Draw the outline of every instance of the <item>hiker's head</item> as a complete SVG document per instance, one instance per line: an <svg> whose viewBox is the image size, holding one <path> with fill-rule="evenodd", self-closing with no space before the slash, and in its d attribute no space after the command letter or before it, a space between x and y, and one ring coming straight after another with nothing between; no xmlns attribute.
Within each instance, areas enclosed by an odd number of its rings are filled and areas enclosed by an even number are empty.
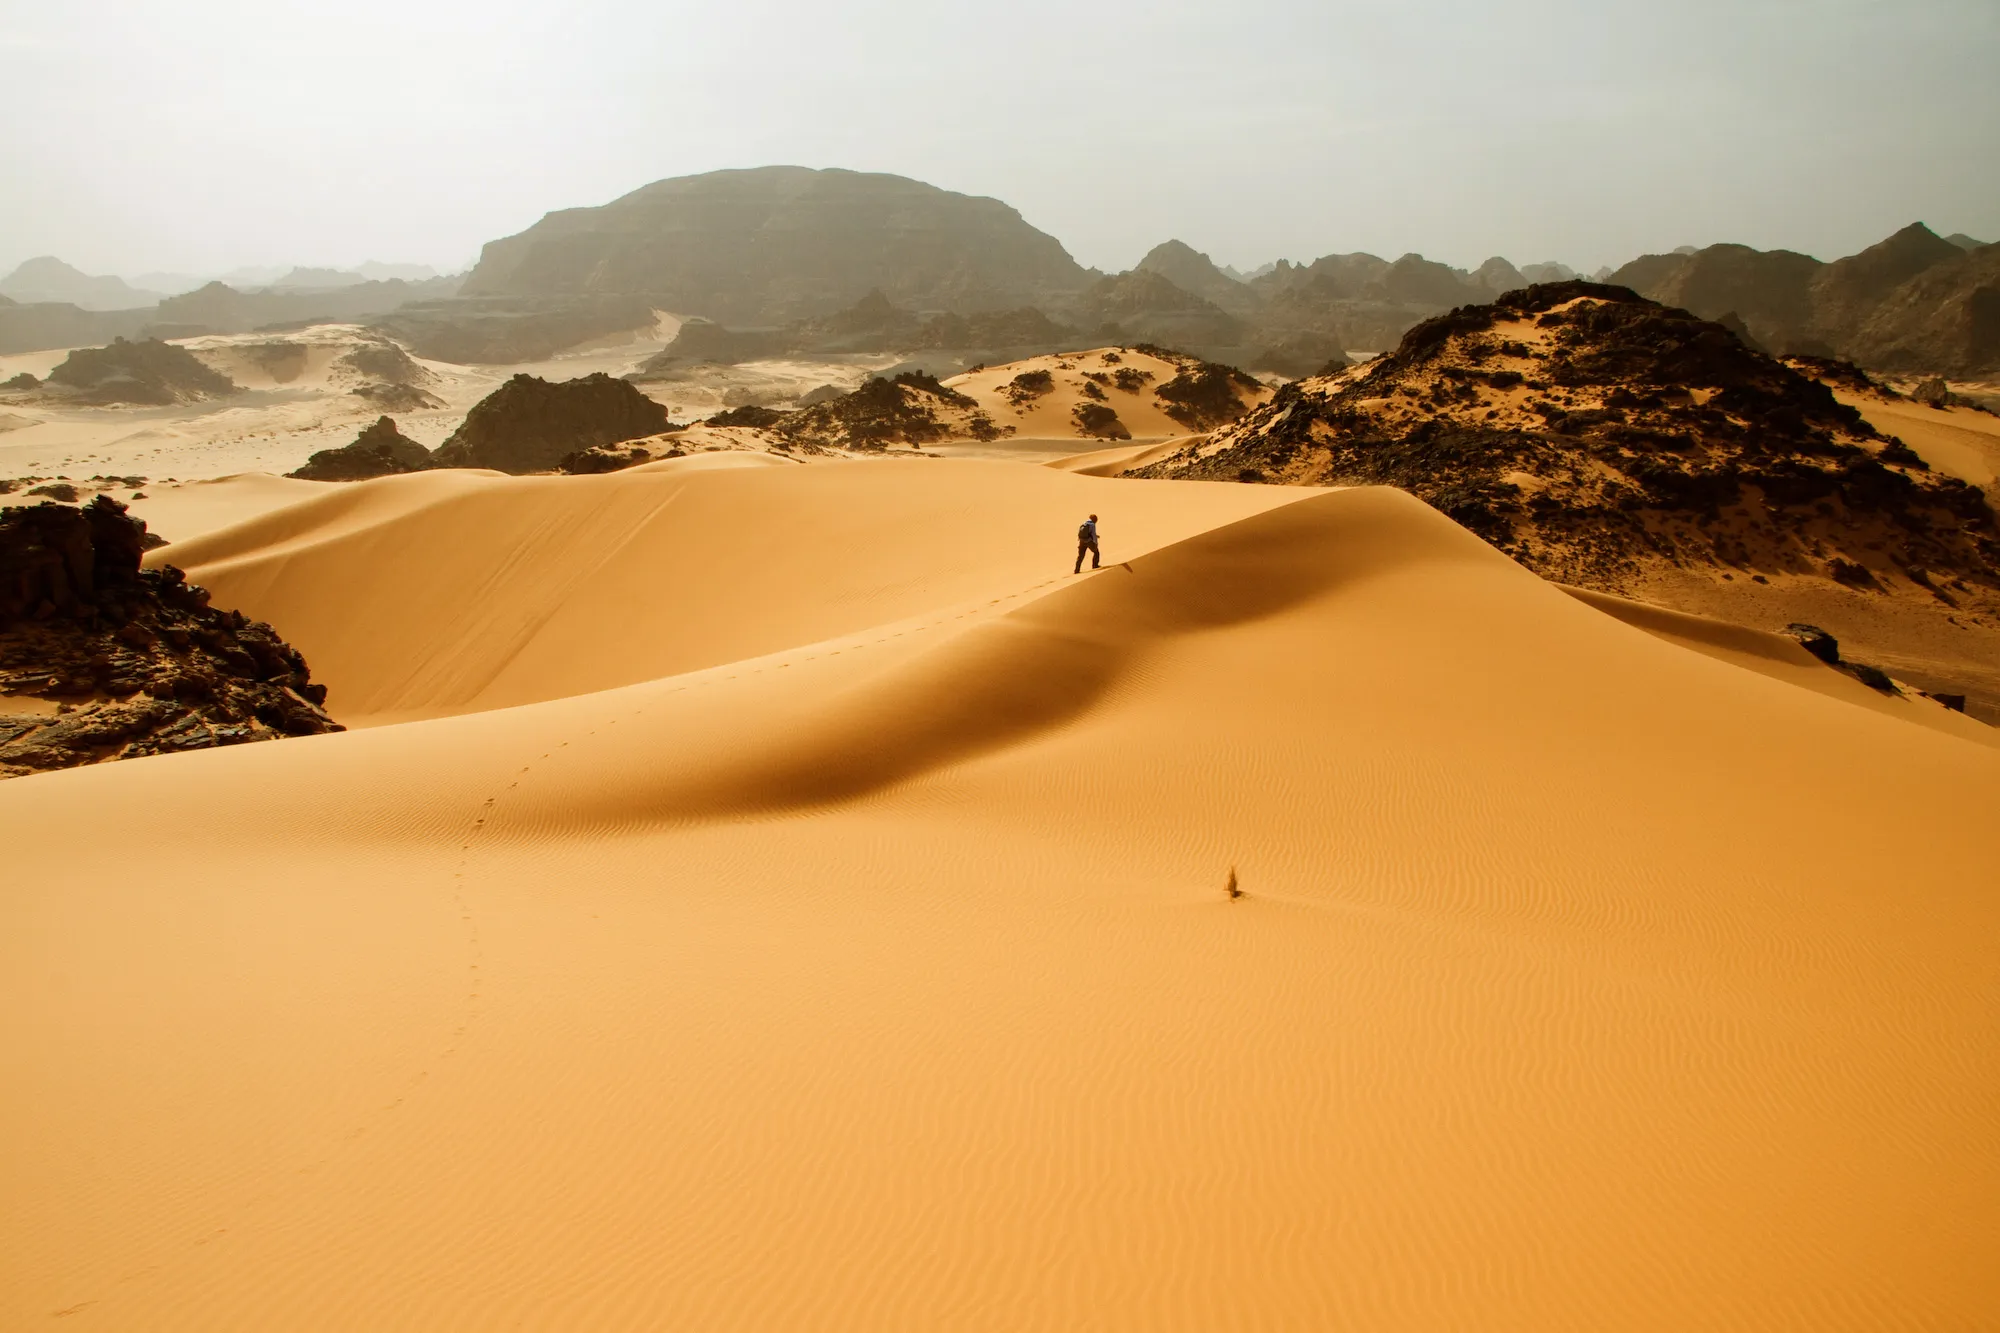
<svg viewBox="0 0 2000 1333"><path fill-rule="evenodd" d="M1094 513L1089 515L1089 521L1093 522L1097 521L1098 516Z"/></svg>

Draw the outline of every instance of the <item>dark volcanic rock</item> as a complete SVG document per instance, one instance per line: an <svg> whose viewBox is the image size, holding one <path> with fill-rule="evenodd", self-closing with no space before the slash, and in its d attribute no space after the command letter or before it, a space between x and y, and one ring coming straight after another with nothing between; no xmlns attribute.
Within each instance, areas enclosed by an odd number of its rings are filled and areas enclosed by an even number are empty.
<svg viewBox="0 0 2000 1333"><path fill-rule="evenodd" d="M45 390L60 391L67 401L91 405L166 405L222 397L238 392L238 387L226 377L209 368L184 348L156 340L129 342L121 338L106 347L76 350L49 373Z"/></svg>
<svg viewBox="0 0 2000 1333"><path fill-rule="evenodd" d="M433 465L430 450L400 434L392 417L383 416L365 430L348 446L315 452L302 467L286 475L296 478L320 481L354 481L429 469Z"/></svg>
<svg viewBox="0 0 2000 1333"><path fill-rule="evenodd" d="M626 382L598 373L578 379L553 383L519 373L473 407L462 424L433 455L433 466L488 468L518 474L556 469L567 454L660 433L671 429L666 409Z"/></svg>
<svg viewBox="0 0 2000 1333"><path fill-rule="evenodd" d="M311 683L306 662L267 625L208 606L208 594L171 566L143 571L139 565L148 534L122 507L102 495L82 509L52 503L0 511L0 694L43 701L50 709L28 716L11 709L0 732L0 778L126 757L340 730L323 711L325 688Z"/></svg>
<svg viewBox="0 0 2000 1333"><path fill-rule="evenodd" d="M1545 576L1617 591L1659 566L1814 576L1952 606L2000 593L2000 547L1993 514L1980 490L1910 462L1824 385L1750 348L1722 326L1607 285L1569 281L1517 290L1491 305L1461 308L1412 328L1395 353L1346 374L1285 385L1271 402L1211 436L1205 453L1188 450L1145 469L1139 475L1234 480L1248 474L1293 484L1384 483L1406 488Z"/></svg>

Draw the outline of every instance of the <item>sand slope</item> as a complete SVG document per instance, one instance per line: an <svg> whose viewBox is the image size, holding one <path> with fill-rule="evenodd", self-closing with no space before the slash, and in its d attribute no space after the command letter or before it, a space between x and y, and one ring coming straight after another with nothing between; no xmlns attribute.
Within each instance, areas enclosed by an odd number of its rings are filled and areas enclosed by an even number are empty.
<svg viewBox="0 0 2000 1333"><path fill-rule="evenodd" d="M209 581L305 607L337 548L361 584L401 567L405 596L442 581L519 625L568 618L577 659L524 667L540 638L467 621L446 641L359 591L385 655L442 652L456 665L418 683L354 678L383 707L484 707L533 675L543 703L304 740L59 773L0 786L0 817L17 847L0 907L0 1042L14 1091L0 1116L0 1325L120 1328L814 1328L1977 1329L2000 1307L1990 1243L2000 1216L1993 1032L1992 750L1683 648L1564 596L1401 493L1125 482L916 459L869 467L878 502L843 467L662 470L597 479L391 478L210 539ZM1014 548L1083 501L1136 546L1130 563L1071 579L1062 537L1031 559ZM486 580L450 547L506 523L552 571ZM639 636L591 635L603 581ZM567 485L615 538L542 535L579 526ZM814 582L794 598L761 564Z"/></svg>
<svg viewBox="0 0 2000 1333"><path fill-rule="evenodd" d="M1178 363L1127 348L1104 348L1081 352L1045 355L957 375L945 381L946 386L969 397L1000 427L1011 427L1024 439L1084 438L1073 415L1080 404L1095 401L1115 411L1131 438L1148 442L1189 435L1189 427L1169 415L1156 390L1182 373ZM1049 374L1052 387L1036 396L1009 394L1009 384L1019 376L1040 371ZM1269 400L1270 389L1240 395L1250 406ZM1120 371L1136 373L1130 389L1119 387L1115 378ZM1087 384L1103 395L1099 400L1086 398Z"/></svg>

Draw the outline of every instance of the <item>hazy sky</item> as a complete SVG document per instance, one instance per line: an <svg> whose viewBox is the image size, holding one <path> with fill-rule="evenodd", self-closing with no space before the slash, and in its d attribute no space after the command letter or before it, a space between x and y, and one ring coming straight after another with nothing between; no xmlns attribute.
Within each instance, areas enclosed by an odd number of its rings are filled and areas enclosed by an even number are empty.
<svg viewBox="0 0 2000 1333"><path fill-rule="evenodd" d="M2000 240L2000 0L1460 0L1246 0L1137 4L851 0L537 0L345 0L334 6L279 0L0 0L0 269L52 252L91 272L220 271L246 264L411 261L455 268L552 208L601 203L656 178L778 162L888 171L1007 201L1087 264L1119 270L1171 235L1238 266L1359 249L1473 265L1490 254L1590 267L1681 244L1730 240L1838 257L1913 221Z"/></svg>

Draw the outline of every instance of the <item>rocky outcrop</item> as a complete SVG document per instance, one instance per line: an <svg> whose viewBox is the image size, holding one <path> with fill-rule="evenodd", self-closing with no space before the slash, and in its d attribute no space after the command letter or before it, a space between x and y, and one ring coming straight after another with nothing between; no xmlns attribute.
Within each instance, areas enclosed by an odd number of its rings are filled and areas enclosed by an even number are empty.
<svg viewBox="0 0 2000 1333"><path fill-rule="evenodd" d="M340 730L324 711L325 688L311 683L307 664L270 626L209 606L208 594L171 566L142 570L146 527L105 496L81 509L54 503L0 510L0 697L0 778L95 762Z"/></svg>
<svg viewBox="0 0 2000 1333"><path fill-rule="evenodd" d="M432 453L422 445L403 436L392 418L383 415L347 446L314 452L303 466L287 475L294 478L318 481L355 481L425 470L433 466Z"/></svg>
<svg viewBox="0 0 2000 1333"><path fill-rule="evenodd" d="M433 454L433 466L487 468L515 474L555 470L567 455L590 448L658 434L670 428L666 409L626 382L600 373L555 383L519 373L474 406L458 429Z"/></svg>
<svg viewBox="0 0 2000 1333"><path fill-rule="evenodd" d="M1921 458L1877 431L1820 383L1748 347L1726 328L1609 285L1568 282L1533 286L1486 306L1461 308L1412 328L1395 353L1345 374L1288 385L1264 407L1139 475L1307 484L1384 483L1406 488L1547 577L1618 591L1652 568L1669 565L1748 577L1813 576L1953 607L2000 609L2000 532L1980 490L1927 469Z"/></svg>
<svg viewBox="0 0 2000 1333"><path fill-rule="evenodd" d="M72 404L96 406L125 405L171 405L224 397L240 391L231 380L209 368L185 348L157 340L130 342L121 338L106 347L76 350L50 372L42 391Z"/></svg>
<svg viewBox="0 0 2000 1333"><path fill-rule="evenodd" d="M489 243L462 290L465 295L543 298L644 295L666 309L695 313L726 324L770 326L846 306L874 287L903 309L970 311L1036 305L1083 287L1090 278L1055 239L1028 225L1015 210L996 200L964 196L899 176L839 170L765 166L658 181L606 205L553 212L523 233Z"/></svg>

